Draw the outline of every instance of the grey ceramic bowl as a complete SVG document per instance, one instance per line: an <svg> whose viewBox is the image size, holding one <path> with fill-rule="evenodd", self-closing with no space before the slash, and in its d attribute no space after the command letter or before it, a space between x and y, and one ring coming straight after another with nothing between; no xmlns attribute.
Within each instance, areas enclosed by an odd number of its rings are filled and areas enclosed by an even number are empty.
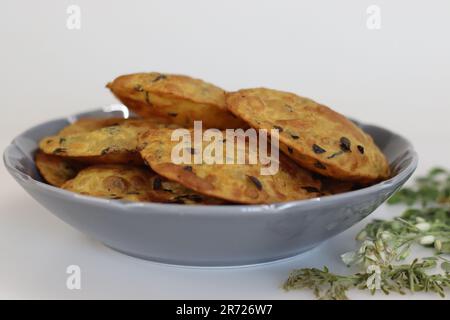
<svg viewBox="0 0 450 320"><path fill-rule="evenodd" d="M408 179L415 170L418 159L413 147L405 138L377 126L358 124L370 134L389 159L394 175L391 179L363 189L342 194L307 200L268 205L198 206L189 206L176 204L134 203L103 199L80 195L56 188L43 183L36 169L33 158L38 142L42 137L53 134L69 123L81 117L94 117L128 116L128 111L124 106L116 105L99 110L81 114L65 119L50 121L34 127L17 137L6 150L4 154L5 165L11 174L30 195L55 215L75 228L116 250L133 256L155 261L173 264L205 266L222 266L255 264L293 256L310 249L350 227L371 213Z"/></svg>

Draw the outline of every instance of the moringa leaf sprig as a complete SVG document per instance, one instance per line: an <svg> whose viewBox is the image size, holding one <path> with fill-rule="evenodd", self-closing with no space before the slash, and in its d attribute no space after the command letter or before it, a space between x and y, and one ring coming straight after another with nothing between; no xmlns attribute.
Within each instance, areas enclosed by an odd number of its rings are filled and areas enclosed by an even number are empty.
<svg viewBox="0 0 450 320"><path fill-rule="evenodd" d="M346 265L358 267L361 271L356 274L347 276L330 273L327 267L322 270L314 268L301 269L293 271L283 286L287 290L308 288L312 290L318 299L347 299L347 293L351 288L368 289L373 295L378 289L387 294L393 291L404 295L407 291L414 292L420 291L434 292L444 297L446 288L450 288L450 261L444 256L450 253L450 173L442 168L434 168L428 175L418 178L414 187L401 189L387 202L391 204L403 203L410 206L401 216L390 220L374 220L358 233L356 238L361 244L357 250L343 254L341 258ZM413 245L419 245L434 248L435 256L421 259L416 259L410 264L398 264L409 256ZM435 274L429 274L430 270L439 265L443 272Z"/></svg>
<svg viewBox="0 0 450 320"><path fill-rule="evenodd" d="M419 260L415 259L411 264L391 265L385 267L372 265L365 272L357 273L353 275L337 275L329 272L326 266L322 270L315 268L307 268L294 270L286 281L283 286L284 290L304 289L308 289L312 290L317 298L323 300L344 300L348 299L347 293L350 289L355 288L363 290L367 289L374 295L378 288L386 294L394 292L404 295L406 291L415 292L421 291L428 292L434 292L438 294L442 297L445 297L445 290L450 287L450 281L449 270L444 274L435 274L429 275L427 271L437 266L437 258L432 257Z"/></svg>
<svg viewBox="0 0 450 320"><path fill-rule="evenodd" d="M403 203L409 206L420 203L424 206L434 203L442 205L450 205L450 172L442 168L433 168L427 175L417 178L415 186L403 188L394 195L388 200L388 204L396 204Z"/></svg>

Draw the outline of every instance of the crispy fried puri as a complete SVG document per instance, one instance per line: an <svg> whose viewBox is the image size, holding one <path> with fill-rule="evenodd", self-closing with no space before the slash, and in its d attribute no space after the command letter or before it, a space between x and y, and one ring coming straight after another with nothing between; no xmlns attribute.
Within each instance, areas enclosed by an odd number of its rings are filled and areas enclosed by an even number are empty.
<svg viewBox="0 0 450 320"><path fill-rule="evenodd" d="M83 166L67 159L60 157L52 155L48 155L38 150L35 157L35 162L38 170L46 182L54 186L60 187L67 181L75 177L78 172Z"/></svg>
<svg viewBox="0 0 450 320"><path fill-rule="evenodd" d="M170 180L175 181L201 194L224 199L232 202L254 204L279 202L312 198L320 194L320 181L313 179L310 173L303 169L287 158L281 158L278 172L272 175L262 175L260 170L263 166L260 162L253 164L230 164L205 163L197 164L174 164L171 157L172 150L178 142L171 140L172 129L154 129L146 132L141 138L141 143L145 146L141 152L142 156L154 171ZM192 148L188 151L194 154L202 151ZM245 147L245 156L248 160L249 149ZM207 147L205 141L203 147Z"/></svg>
<svg viewBox="0 0 450 320"><path fill-rule="evenodd" d="M106 127L118 125L126 121L126 119L120 118L82 118L70 124L59 131L57 135L62 136L89 132Z"/></svg>
<svg viewBox="0 0 450 320"><path fill-rule="evenodd" d="M193 191L186 188L175 182L170 181L158 175L148 168L128 165L99 165L92 166L80 171L73 179L66 182L62 187L67 190L82 194L111 199L119 199L131 201L161 202L168 203L191 204L221 204L225 203L224 201L201 195Z"/></svg>
<svg viewBox="0 0 450 320"><path fill-rule="evenodd" d="M119 199L131 201L153 201L148 191L152 188L151 180L156 174L145 168L126 165L100 165L96 166L92 166L80 171L76 177L63 184L61 188L74 192L86 195L111 199Z"/></svg>
<svg viewBox="0 0 450 320"><path fill-rule="evenodd" d="M118 99L137 114L143 117L161 117L165 118L172 123L185 127L192 127L194 120L201 120L204 128L216 128L220 129L231 128L238 128L247 126L245 122L237 118L227 110L225 103L225 94L224 90L204 81L186 76L180 75L163 74L154 72L148 73L139 73L120 76L110 83L106 85Z"/></svg>
<svg viewBox="0 0 450 320"><path fill-rule="evenodd" d="M167 125L153 120L131 119L116 125L102 128L96 130L66 135L60 135L47 137L40 141L39 147L44 153L64 157L75 159L84 163L93 164L143 164L142 159L139 154L138 137L139 134L151 128L166 127Z"/></svg>
<svg viewBox="0 0 450 320"><path fill-rule="evenodd" d="M257 88L238 91L227 95L227 106L230 111L247 122L256 129L266 129L270 133L270 129L279 129L280 148L283 152L302 166L317 173L337 179L367 183L375 182L389 177L390 171L386 158L374 142L372 138L356 125L342 115L323 105L291 93L262 88Z"/></svg>

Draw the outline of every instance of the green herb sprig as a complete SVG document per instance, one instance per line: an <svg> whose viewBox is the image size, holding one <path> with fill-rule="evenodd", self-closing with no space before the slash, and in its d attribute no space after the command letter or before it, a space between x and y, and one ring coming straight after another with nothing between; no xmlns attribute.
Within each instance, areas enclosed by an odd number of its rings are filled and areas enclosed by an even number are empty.
<svg viewBox="0 0 450 320"><path fill-rule="evenodd" d="M328 268L319 269L313 268L306 268L293 271L283 286L285 290L302 289L308 288L313 291L317 298L337 300L347 299L347 292L353 288L368 290L374 295L378 289L387 294L393 291L404 295L407 291L414 292L435 292L444 298L446 289L450 287L450 261L444 256L450 253L450 173L442 168L437 168L430 171L428 175L417 179L416 185L412 188L405 188L396 193L387 203L392 204L403 203L409 206L417 205L408 209L399 217L389 220L374 220L358 233L356 238L361 244L358 250L343 254L341 258L346 265L358 267L361 271L352 275L337 275L329 272ZM435 256L421 259L415 259L411 264L398 264L409 256L413 245L418 245L434 248ZM435 274L429 274L430 269L436 268L439 264L443 272Z"/></svg>
<svg viewBox="0 0 450 320"><path fill-rule="evenodd" d="M427 206L431 203L435 203L443 205L450 205L450 172L442 168L434 168L425 176L417 178L415 186L411 188L403 188L395 194L388 200L388 204L396 204L403 203L409 206L419 203L423 206Z"/></svg>

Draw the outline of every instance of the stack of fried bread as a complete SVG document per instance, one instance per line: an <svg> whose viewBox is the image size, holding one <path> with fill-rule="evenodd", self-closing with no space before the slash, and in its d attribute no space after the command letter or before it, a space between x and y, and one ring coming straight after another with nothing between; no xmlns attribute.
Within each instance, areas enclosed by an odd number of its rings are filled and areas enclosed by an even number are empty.
<svg viewBox="0 0 450 320"><path fill-rule="evenodd" d="M44 180L51 185L81 194L117 200L188 204L266 204L307 199L346 192L373 184L388 178L390 174L388 162L371 137L349 119L327 107L307 98L291 93L264 88L258 88L227 92L212 84L186 76L155 73L140 73L120 76L107 85L113 94L137 116L128 119L116 118L83 118L69 125L53 136L42 138L36 156L36 165ZM213 163L209 161L193 162L189 164L173 162L172 152L179 142L173 140L173 131L185 128L188 133L193 132L194 121L201 121L203 130L212 129L225 133L225 129L266 130L271 139L279 139L278 170L272 174L261 174L267 163ZM193 157L207 146L208 142L202 141L199 150L191 147L189 151ZM243 154L245 159L251 157L251 148L244 148ZM225 158L227 142L223 140L223 154Z"/></svg>

